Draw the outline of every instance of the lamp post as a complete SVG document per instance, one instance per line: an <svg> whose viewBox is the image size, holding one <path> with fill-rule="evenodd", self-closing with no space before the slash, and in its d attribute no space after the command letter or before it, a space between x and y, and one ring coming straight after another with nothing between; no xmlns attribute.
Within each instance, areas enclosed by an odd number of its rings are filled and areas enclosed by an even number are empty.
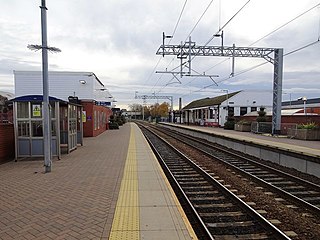
<svg viewBox="0 0 320 240"><path fill-rule="evenodd" d="M308 98L304 97L302 99L304 103L304 115L306 115L306 103L307 99Z"/></svg>
<svg viewBox="0 0 320 240"><path fill-rule="evenodd" d="M51 124L49 94L48 68L48 51L55 52L61 52L60 48L52 47L47 46L47 12L46 14L47 9L45 0L41 0L41 31L42 45L37 45L31 44L27 46L31 50L42 50L42 65L43 101L43 135L44 159L45 173L51 172L52 168L51 152Z"/></svg>
<svg viewBox="0 0 320 240"><path fill-rule="evenodd" d="M283 94L288 94L289 96L289 100L290 110L292 108L292 104L290 103L292 103L292 99L291 95L292 93L283 92Z"/></svg>
<svg viewBox="0 0 320 240"><path fill-rule="evenodd" d="M304 111L304 115L306 115L306 105L307 97L303 96L305 97L301 97L297 99L300 100L302 100L304 104L303 105Z"/></svg>
<svg viewBox="0 0 320 240"><path fill-rule="evenodd" d="M226 105L227 113L227 117L229 112L227 111L229 110L228 107L228 89L223 89L220 91L225 92L226 92L227 97L226 95L227 107Z"/></svg>

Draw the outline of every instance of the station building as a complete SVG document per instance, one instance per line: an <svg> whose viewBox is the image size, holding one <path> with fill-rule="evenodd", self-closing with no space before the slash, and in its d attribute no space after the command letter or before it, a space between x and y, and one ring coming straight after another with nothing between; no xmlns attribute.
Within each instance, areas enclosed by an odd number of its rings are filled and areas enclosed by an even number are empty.
<svg viewBox="0 0 320 240"><path fill-rule="evenodd" d="M113 105L114 98L99 79L93 72L81 72L49 71L49 92L50 96L67 102L72 102L83 106L82 116L83 122L84 137L92 137L100 134L107 129L107 124L112 113L111 109ZM28 95L42 95L43 90L42 83L42 71L14 71L15 89L15 97L18 97Z"/></svg>
<svg viewBox="0 0 320 240"><path fill-rule="evenodd" d="M253 91L243 90L225 94L211 98L208 97L203 99L199 99L191 102L182 109L183 123L192 124L196 124L208 126L223 126L227 119L231 115L236 117L238 116L242 116L250 112L260 111L260 107L264 107L268 111L272 111L272 95L270 92L260 91Z"/></svg>
<svg viewBox="0 0 320 240"><path fill-rule="evenodd" d="M114 99L104 85L93 72L64 72L49 71L49 84L51 124L52 132L52 154L55 156L60 156L60 150L66 146L68 151L76 149L78 145L83 143L82 137L93 137L98 135L107 130L109 119L112 114L113 101ZM14 71L15 91L15 97L12 101L14 105L15 115L14 115L16 146L16 157L33 156L42 156L43 152L42 113L43 92L42 75L42 71Z"/></svg>

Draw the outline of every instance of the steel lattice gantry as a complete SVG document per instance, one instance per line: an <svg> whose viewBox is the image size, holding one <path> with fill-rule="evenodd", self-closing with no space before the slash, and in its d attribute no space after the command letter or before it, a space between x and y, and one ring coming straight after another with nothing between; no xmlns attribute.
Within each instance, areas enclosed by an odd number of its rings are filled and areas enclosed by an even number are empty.
<svg viewBox="0 0 320 240"><path fill-rule="evenodd" d="M231 57L233 58L238 57L244 57L263 58L274 65L273 93L273 100L272 123L272 134L279 134L281 129L281 113L282 91L283 65L283 48L263 48L243 47L239 47L231 46L233 47L221 46L198 46L190 41L184 44L178 45L161 45L155 54L160 55L175 55L179 58L187 58L193 56L208 56Z"/></svg>
<svg viewBox="0 0 320 240"><path fill-rule="evenodd" d="M136 93L135 98L136 99L143 99L143 103L145 106L146 102L146 99L166 99L170 100L171 106L170 105L171 115L173 111L173 96L165 96L149 95L137 95ZM143 116L143 121L144 119L144 107L142 108Z"/></svg>

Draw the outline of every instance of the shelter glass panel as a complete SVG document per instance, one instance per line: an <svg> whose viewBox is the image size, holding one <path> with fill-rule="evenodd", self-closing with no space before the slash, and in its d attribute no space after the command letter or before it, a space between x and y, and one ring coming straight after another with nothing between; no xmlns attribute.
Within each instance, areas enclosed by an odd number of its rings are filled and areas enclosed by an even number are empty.
<svg viewBox="0 0 320 240"><path fill-rule="evenodd" d="M54 120L52 120L51 127L51 132L52 136L56 136L57 131L56 128L56 121Z"/></svg>
<svg viewBox="0 0 320 240"><path fill-rule="evenodd" d="M41 119L40 121L32 121L31 124L31 131L32 137L42 137L43 135L43 127Z"/></svg>
<svg viewBox="0 0 320 240"><path fill-rule="evenodd" d="M29 121L18 121L18 136L25 137L29 137L30 135Z"/></svg>
<svg viewBox="0 0 320 240"><path fill-rule="evenodd" d="M28 104L29 106L28 102L17 102L17 117L20 118L29 118L29 111Z"/></svg>
<svg viewBox="0 0 320 240"><path fill-rule="evenodd" d="M55 118L55 114L56 116L55 111L55 103L53 102L51 103L50 104L50 114L51 118Z"/></svg>

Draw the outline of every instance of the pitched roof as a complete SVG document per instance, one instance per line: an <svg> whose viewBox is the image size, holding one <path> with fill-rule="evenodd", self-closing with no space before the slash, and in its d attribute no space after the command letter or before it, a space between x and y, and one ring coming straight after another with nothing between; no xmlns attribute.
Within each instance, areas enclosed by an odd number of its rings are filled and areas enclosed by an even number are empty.
<svg viewBox="0 0 320 240"><path fill-rule="evenodd" d="M199 108L208 106L219 105L223 102L227 100L228 97L229 99L240 92L242 91L238 91L236 92L231 93L223 95L222 95L212 98L207 97L207 98L195 100L190 103L183 108L182 110L187 110L195 108Z"/></svg>

